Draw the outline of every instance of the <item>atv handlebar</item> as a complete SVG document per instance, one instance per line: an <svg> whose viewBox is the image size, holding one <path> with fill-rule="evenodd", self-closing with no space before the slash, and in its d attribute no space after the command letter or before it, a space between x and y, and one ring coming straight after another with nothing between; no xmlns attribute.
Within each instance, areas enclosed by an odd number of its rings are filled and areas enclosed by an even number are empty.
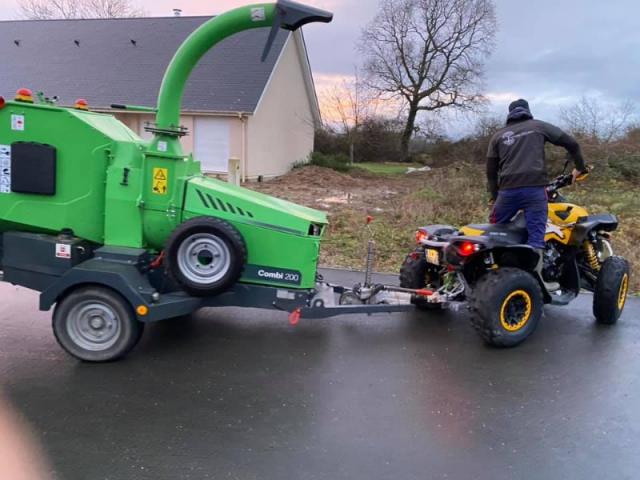
<svg viewBox="0 0 640 480"><path fill-rule="evenodd" d="M562 174L557 177L550 183L546 186L546 190L549 198L553 198L555 194L557 194L558 190L571 185L574 183L574 179L573 174ZM576 182L580 182L586 180L590 173L590 169L576 178Z"/></svg>

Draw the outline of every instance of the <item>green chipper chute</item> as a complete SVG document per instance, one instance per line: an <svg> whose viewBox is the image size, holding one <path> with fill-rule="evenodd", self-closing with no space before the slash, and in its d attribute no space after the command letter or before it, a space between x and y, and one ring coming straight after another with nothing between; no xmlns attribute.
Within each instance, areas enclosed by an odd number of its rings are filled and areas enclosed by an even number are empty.
<svg viewBox="0 0 640 480"><path fill-rule="evenodd" d="M125 355L139 342L145 323L187 315L201 308L232 306L288 311L290 323L296 324L301 317L320 318L349 313L397 312L411 310L416 296L429 296L431 301L445 303L438 293L371 284L375 243L370 239L365 281L351 289L326 283L317 272L320 242L328 223L324 213L203 176L198 161L182 151L180 138L188 132L179 124L181 101L187 80L200 59L219 42L240 31L256 28L271 28L263 54L265 59L280 28L293 31L311 22L330 22L333 14L285 0L273 4L260 4L242 7L211 19L190 35L176 53L164 76L156 108L120 105L112 107L156 113L155 122L146 128L154 137L148 143L111 115L90 112L84 100L64 109L40 95L36 102L30 90L20 89L14 102L0 98L0 223L2 280L40 292L40 308L45 311L55 306L52 323L56 339L67 352L80 359L95 362L110 361Z"/></svg>
<svg viewBox="0 0 640 480"><path fill-rule="evenodd" d="M279 28L294 30L313 21L329 22L333 17L329 13L288 2L243 7L215 17L193 32L179 49L168 68L159 94L155 124L147 128L154 134L151 142L145 142L113 116L86 111L82 103L71 109L34 101L27 91L20 91L15 102L6 102L0 112L0 156L4 170L0 198L0 230L5 231L19 230L55 234L65 231L94 244L145 249L165 253L167 266L176 280L191 294L209 295L223 290L237 281L310 288L314 287L320 239L327 221L324 213L260 194L203 176L198 160L184 154L179 138L187 133L179 122L182 96L188 78L201 57L220 41L242 30L269 27L273 28L265 53Z"/></svg>

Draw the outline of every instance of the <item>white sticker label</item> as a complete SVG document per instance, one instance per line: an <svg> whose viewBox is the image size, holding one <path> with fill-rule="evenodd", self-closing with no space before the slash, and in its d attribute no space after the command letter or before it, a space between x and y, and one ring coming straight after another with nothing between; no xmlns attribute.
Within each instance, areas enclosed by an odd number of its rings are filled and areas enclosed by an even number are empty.
<svg viewBox="0 0 640 480"><path fill-rule="evenodd" d="M266 19L265 9L263 7L260 7L256 8L252 8L251 11L251 20L254 22L258 22L265 21Z"/></svg>
<svg viewBox="0 0 640 480"><path fill-rule="evenodd" d="M158 150L161 152L167 152L168 148L168 146L167 142L163 141L159 141L161 142L158 142Z"/></svg>
<svg viewBox="0 0 640 480"><path fill-rule="evenodd" d="M25 122L24 115L20 115L15 114L11 115L11 120L12 130L15 131L24 131L25 129Z"/></svg>
<svg viewBox="0 0 640 480"><path fill-rule="evenodd" d="M11 193L11 145L0 145L0 193Z"/></svg>
<svg viewBox="0 0 640 480"><path fill-rule="evenodd" d="M70 245L57 243L56 246L56 258L70 259L71 257L71 247Z"/></svg>

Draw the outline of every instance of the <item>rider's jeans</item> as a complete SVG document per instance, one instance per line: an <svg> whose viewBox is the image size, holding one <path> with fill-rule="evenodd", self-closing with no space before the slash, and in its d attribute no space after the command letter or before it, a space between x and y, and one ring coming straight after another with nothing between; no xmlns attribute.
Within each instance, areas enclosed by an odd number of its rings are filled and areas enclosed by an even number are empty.
<svg viewBox="0 0 640 480"><path fill-rule="evenodd" d="M540 249L545 247L545 237L548 214L548 200L545 187L523 187L519 188L501 190L495 203L491 216L491 222L497 224L504 224L509 223L519 210L524 210L528 233L528 244L535 248Z"/></svg>

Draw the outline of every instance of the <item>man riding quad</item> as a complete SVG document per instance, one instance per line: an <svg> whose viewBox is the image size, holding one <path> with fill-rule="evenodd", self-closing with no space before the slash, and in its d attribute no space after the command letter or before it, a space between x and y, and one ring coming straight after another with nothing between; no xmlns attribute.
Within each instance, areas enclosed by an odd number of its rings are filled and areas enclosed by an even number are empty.
<svg viewBox="0 0 640 480"><path fill-rule="evenodd" d="M528 234L527 244L539 251L540 258L535 270L542 276L543 256L548 214L548 201L546 187L549 183L545 158L545 142L565 148L575 165L572 175L574 183L579 176L588 173L578 142L571 136L555 126L533 118L527 100L519 99L510 104L506 125L493 136L489 145L487 157L487 168L488 186L493 206L490 221L494 224L509 224L519 211L523 210ZM559 286L556 282L545 284L549 291L557 290Z"/></svg>
<svg viewBox="0 0 640 480"><path fill-rule="evenodd" d="M610 239L620 223L615 215L605 213L591 214L582 206L570 203L562 194L561 190L588 176L578 143L557 127L533 119L526 100L518 100L510 105L507 125L492 138L489 149L487 171L493 203L492 224L472 224L461 227L437 224L420 227L416 233L417 247L408 254L400 270L400 287L431 292L428 296L415 296L413 300L418 308L427 310L442 307L451 302L467 302L470 322L486 342L494 346L507 347L519 344L534 332L546 304L567 305L577 298L581 290L593 292L593 314L600 324L614 324L619 319L625 305L629 286L629 263L615 254ZM547 178L544 147L546 142L565 147L576 166L571 175L564 172L550 182Z"/></svg>

